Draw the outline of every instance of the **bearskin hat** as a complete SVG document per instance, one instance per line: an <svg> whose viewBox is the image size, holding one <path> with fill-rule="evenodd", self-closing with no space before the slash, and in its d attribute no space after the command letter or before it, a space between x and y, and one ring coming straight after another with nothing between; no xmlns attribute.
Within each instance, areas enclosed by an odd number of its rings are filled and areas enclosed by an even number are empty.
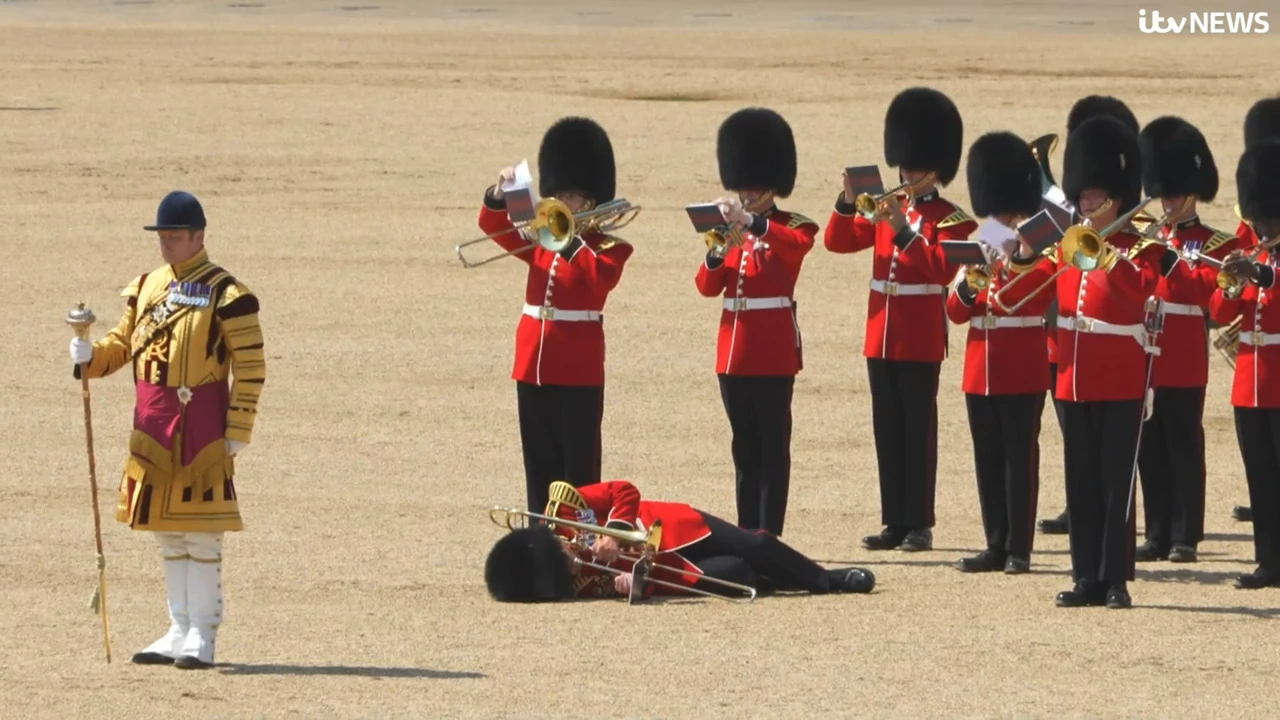
<svg viewBox="0 0 1280 720"><path fill-rule="evenodd" d="M1216 196L1219 185L1219 176L1213 155L1201 131L1180 117L1162 116L1149 123L1139 135L1143 182L1146 194L1151 197L1169 197L1192 195L1205 202L1212 201Z"/></svg>
<svg viewBox="0 0 1280 720"><path fill-rule="evenodd" d="M1124 102L1112 96L1090 95L1079 99L1073 106L1068 114L1067 127L1068 135L1074 132L1082 123L1091 118L1101 115L1108 115L1114 117L1124 123L1135 135L1139 133L1140 126L1134 114Z"/></svg>
<svg viewBox="0 0 1280 720"><path fill-rule="evenodd" d="M582 117L566 117L559 120L548 129L542 140L538 156L539 194L545 198L567 191L580 191L599 204L615 200L616 184L616 170L613 149L606 131L595 121Z"/></svg>
<svg viewBox="0 0 1280 720"><path fill-rule="evenodd" d="M1002 213L1011 213L1020 217L1029 217L1039 212L1042 201L1042 180L1039 165L1028 144L1012 132L999 131L984 134L975 141L968 151L966 172L972 210L978 217L986 217Z"/></svg>
<svg viewBox="0 0 1280 720"><path fill-rule="evenodd" d="M1263 138L1248 146L1240 158L1236 173L1237 190L1241 216L1246 220L1280 219L1280 137Z"/></svg>
<svg viewBox="0 0 1280 720"><path fill-rule="evenodd" d="M717 143L717 157L722 187L729 191L756 188L770 190L779 198L787 198L792 193L797 172L797 151L791 127L781 115L768 108L752 107L738 110L725 119L718 130Z"/></svg>
<svg viewBox="0 0 1280 720"><path fill-rule="evenodd" d="M1246 114L1244 125L1244 143L1246 148L1255 142L1270 137L1280 137L1280 96L1261 99L1256 102Z"/></svg>
<svg viewBox="0 0 1280 720"><path fill-rule="evenodd" d="M884 130L884 155L888 165L909 171L934 171L939 185L946 186L953 180L958 171L963 148L963 121L957 108L949 97L934 88L914 87L900 92L890 104L886 112Z"/></svg>
<svg viewBox="0 0 1280 720"><path fill-rule="evenodd" d="M1138 204L1142 188L1142 167L1138 135L1130 131L1126 124L1113 116L1104 114L1084 121L1068 137L1064 154L1064 193L1072 204L1079 208L1081 192L1091 188L1106 190L1108 196L1120 202L1122 214Z"/></svg>
<svg viewBox="0 0 1280 720"><path fill-rule="evenodd" d="M485 566L485 581L491 597L500 602L541 602L562 600L573 597L572 576L569 565L569 559L560 540L544 525L512 531L497 541L488 555Z"/></svg>

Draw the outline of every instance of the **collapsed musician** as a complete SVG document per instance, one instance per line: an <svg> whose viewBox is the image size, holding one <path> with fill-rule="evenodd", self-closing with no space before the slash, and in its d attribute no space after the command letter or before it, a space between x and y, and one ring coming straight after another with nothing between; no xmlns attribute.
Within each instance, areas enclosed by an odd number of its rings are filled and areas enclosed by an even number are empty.
<svg viewBox="0 0 1280 720"><path fill-rule="evenodd" d="M597 232L583 232L557 253L533 245L516 230L507 211L503 185L515 180L515 168L503 169L498 182L487 190L477 223L506 251L528 249L517 256L528 265L524 308L517 328L513 378L516 382L518 410L529 509L533 512L545 506L550 482L561 478L576 486L600 481L605 352L602 312L609 293L617 286L633 246L615 237ZM605 130L589 118L567 117L555 122L544 135L538 154L539 195L559 199L575 214L615 199L616 170L611 142Z"/></svg>
<svg viewBox="0 0 1280 720"><path fill-rule="evenodd" d="M709 593L724 594L723 586L699 580L705 576L756 588L761 594L777 591L805 591L811 593L869 593L876 583L872 572L858 568L827 570L765 531L749 532L687 504L645 500L631 482L616 480L576 488L557 487L544 515L620 530L646 529L661 521L661 540L650 577ZM620 570L615 574L577 564L565 540L573 538L574 530L539 525L512 531L497 541L486 560L485 581L492 598L504 602L541 602L594 597L627 597L631 592L631 561L619 555L624 550L613 537L596 534L587 553L598 564L615 564ZM646 584L644 596L686 594L663 585Z"/></svg>

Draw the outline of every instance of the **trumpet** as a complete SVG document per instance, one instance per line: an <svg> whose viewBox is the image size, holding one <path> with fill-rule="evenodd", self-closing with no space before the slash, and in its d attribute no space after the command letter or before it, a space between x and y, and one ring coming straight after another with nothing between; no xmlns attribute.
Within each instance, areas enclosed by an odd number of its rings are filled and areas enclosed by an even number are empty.
<svg viewBox="0 0 1280 720"><path fill-rule="evenodd" d="M642 209L621 198L603 204L595 208L577 213L571 213L565 202L553 197L541 199L534 208L534 218L514 224L512 229L499 231L456 245L455 252L465 268L473 268L538 247L550 252L558 252L569 246L575 236L590 232L607 233L628 225ZM470 246L513 231L517 232L528 241L527 245L475 262L470 261L463 255L463 249Z"/></svg>
<svg viewBox="0 0 1280 720"><path fill-rule="evenodd" d="M936 177L936 172L930 172L914 183L909 181L905 182L894 188L878 196L874 196L869 193L860 193L855 199L855 204L858 213L868 220L874 219L879 204L904 192L910 198L914 198L916 189L934 181Z"/></svg>
<svg viewBox="0 0 1280 720"><path fill-rule="evenodd" d="M1058 277L1068 269L1073 267L1083 272L1092 271L1105 263L1107 255L1114 254L1115 250L1105 240L1130 222L1149 204L1156 199L1149 197L1102 229L1097 231L1091 227L1092 220L1107 209L1113 201L1109 199L1080 224L1069 226L1056 245L1052 245L1042 251L1042 255L1048 256L1056 249L1060 250L1066 263L1048 279L1011 307L1007 307L1002 300L1002 294L1014 287L1026 276L1020 275L999 290L993 297L994 304L1006 313L1013 314L1032 298L1055 283Z"/></svg>
<svg viewBox="0 0 1280 720"><path fill-rule="evenodd" d="M704 233L704 239L709 251L722 256L729 248L741 246L745 241L745 236L740 227L732 225L714 228Z"/></svg>
<svg viewBox="0 0 1280 720"><path fill-rule="evenodd" d="M629 574L633 578L629 603L634 603L642 597L642 589L645 584L667 587L697 595L735 603L750 603L757 597L757 590L749 586L690 572L656 562L662 535L660 520L647 530L622 530L589 524L522 510L494 506L489 511L489 518L495 524L513 531L527 526L529 520L539 520L551 525L556 525L576 531L572 539L557 536L568 548L575 564L618 575ZM587 536L602 535L612 537L626 545L639 546L639 550L621 549L617 558L633 563L630 571L581 559L580 553L589 550ZM732 597L652 577L654 572L693 576L700 582L710 582L744 594L740 597Z"/></svg>

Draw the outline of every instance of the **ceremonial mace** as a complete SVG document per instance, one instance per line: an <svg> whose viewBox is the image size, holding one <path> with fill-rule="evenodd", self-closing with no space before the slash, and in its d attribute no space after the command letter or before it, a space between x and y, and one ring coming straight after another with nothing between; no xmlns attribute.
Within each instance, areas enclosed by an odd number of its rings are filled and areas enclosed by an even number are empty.
<svg viewBox="0 0 1280 720"><path fill-rule="evenodd" d="M95 537L97 554L98 584L90 604L91 610L101 615L107 664L111 662L110 638L105 575L105 558L102 540L96 471L95 467L88 372L88 363L81 365L81 381L89 472L94 518ZM90 327L96 320L92 310L85 308L84 303L79 303L78 308L69 312L65 321L74 329L77 338L87 341Z"/></svg>

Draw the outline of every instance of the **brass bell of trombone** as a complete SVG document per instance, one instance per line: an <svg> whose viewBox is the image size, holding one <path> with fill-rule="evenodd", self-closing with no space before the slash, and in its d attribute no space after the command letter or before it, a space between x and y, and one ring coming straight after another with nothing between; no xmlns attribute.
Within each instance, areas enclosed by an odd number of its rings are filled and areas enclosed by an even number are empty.
<svg viewBox="0 0 1280 720"><path fill-rule="evenodd" d="M559 252L568 246L577 235L588 232L609 232L629 224L639 212L640 207L631 205L626 199L618 199L601 205L593 209L573 214L563 201L550 196L539 201L534 208L534 217L527 221L513 224L513 228L496 232L459 244L454 250L465 268L478 267L502 258L518 254L539 246L550 252ZM463 253L464 248L513 231L518 232L527 239L533 238L527 245L475 262L467 260Z"/></svg>

